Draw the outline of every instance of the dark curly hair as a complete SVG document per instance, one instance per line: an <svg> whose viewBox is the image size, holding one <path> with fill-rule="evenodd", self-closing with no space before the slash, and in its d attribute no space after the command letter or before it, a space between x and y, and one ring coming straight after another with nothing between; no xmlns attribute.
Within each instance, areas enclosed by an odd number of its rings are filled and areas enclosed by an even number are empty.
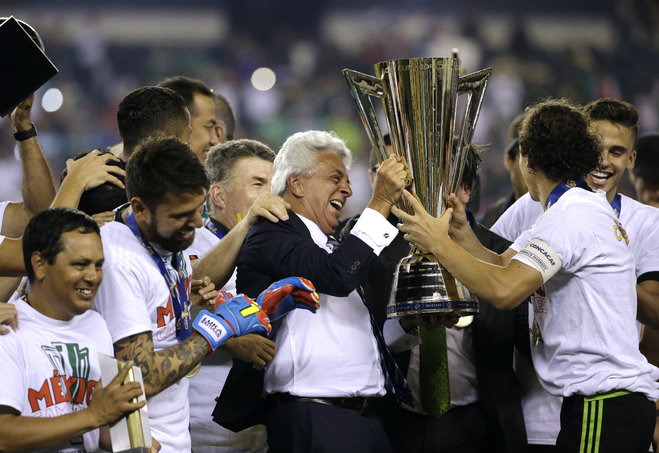
<svg viewBox="0 0 659 453"><path fill-rule="evenodd" d="M574 105L563 99L558 100L550 99L528 108L520 132L519 139L520 151L523 156L528 156L530 169L541 170L551 181L562 181L568 179L576 179L584 176L598 167L600 156L600 145L598 137L589 124L589 118L580 107Z"/></svg>

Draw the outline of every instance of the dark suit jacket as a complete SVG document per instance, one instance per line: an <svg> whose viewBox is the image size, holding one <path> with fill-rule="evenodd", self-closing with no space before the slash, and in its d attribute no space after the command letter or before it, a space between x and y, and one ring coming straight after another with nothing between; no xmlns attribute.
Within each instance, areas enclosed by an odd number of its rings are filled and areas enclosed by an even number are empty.
<svg viewBox="0 0 659 453"><path fill-rule="evenodd" d="M309 279L315 286L318 292L340 297L344 297L357 288L366 277L367 269L376 257L371 248L352 234L334 250L331 254L320 248L314 243L307 228L297 215L289 211L289 220L275 223L265 220L259 222L250 230L240 251L237 263L237 291L254 298L272 282L291 276L300 276Z"/></svg>
<svg viewBox="0 0 659 453"><path fill-rule="evenodd" d="M315 244L306 226L297 215L289 211L289 220L275 223L265 220L260 221L250 230L240 251L237 263L237 291L255 298L273 282L291 276L299 276L309 279L315 286L318 292L343 298L357 288L366 277L367 269L376 257L371 248L352 234L330 254ZM263 387L263 371L255 371L249 363L236 360L224 386L213 415L216 422L228 429L237 431L262 422L265 409L260 391Z"/></svg>
<svg viewBox="0 0 659 453"><path fill-rule="evenodd" d="M479 385L479 397L493 442L491 452L525 452L527 440L521 404L521 390L512 366L513 348L517 344L528 349L527 302L522 303L518 310L497 310L482 300L479 305L480 313L476 316L471 328L472 330L475 366ZM383 322L386 317L386 308L391 290L394 271L399 260L409 253L409 249L401 234L389 246L385 248L369 270L367 281L364 285L367 304L374 314L377 320ZM484 246L498 253L505 251L511 243L473 221L472 215L472 228L478 238ZM402 371L406 374L411 353L408 351L397 355L397 360ZM355 219L344 222L337 237L345 238L349 237L349 231L355 223ZM396 427L395 414L389 426ZM396 223L395 217L390 217L390 223ZM459 435L457 430L452 435Z"/></svg>

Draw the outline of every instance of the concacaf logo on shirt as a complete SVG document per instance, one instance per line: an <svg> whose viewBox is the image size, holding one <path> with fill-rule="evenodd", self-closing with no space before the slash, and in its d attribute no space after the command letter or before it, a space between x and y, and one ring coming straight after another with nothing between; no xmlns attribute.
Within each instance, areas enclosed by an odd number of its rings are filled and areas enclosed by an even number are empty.
<svg viewBox="0 0 659 453"><path fill-rule="evenodd" d="M80 410L89 404L92 392L97 384L97 380L89 380L90 369L89 348L82 348L76 343L69 343L53 342L49 345L41 345L42 350L52 366L52 375L45 378L39 389L28 388L28 399L31 411L30 416L51 417L74 411Z"/></svg>
<svg viewBox="0 0 659 453"><path fill-rule="evenodd" d="M614 228L614 232L616 237L618 241L620 241L624 238L626 244L629 245L629 239L626 231L623 227L621 223L616 219L615 221Z"/></svg>

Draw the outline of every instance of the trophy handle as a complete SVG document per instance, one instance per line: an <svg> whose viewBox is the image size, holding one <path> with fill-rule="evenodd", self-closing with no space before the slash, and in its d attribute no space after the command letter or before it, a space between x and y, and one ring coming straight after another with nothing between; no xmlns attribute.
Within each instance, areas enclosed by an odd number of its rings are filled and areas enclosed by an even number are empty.
<svg viewBox="0 0 659 453"><path fill-rule="evenodd" d="M460 77L458 81L458 95L463 94L467 96L467 101L464 118L462 125L456 156L456 161L460 164L452 170L458 174L452 174L450 180L452 181L451 192L456 193L461 184L464 168L465 157L472 139L482 103L492 70L492 68L488 68Z"/></svg>
<svg viewBox="0 0 659 453"><path fill-rule="evenodd" d="M377 117L370 98L372 96L384 99L384 85L383 81L376 77L345 68L342 72L347 82L354 101L365 128L370 141L377 153L380 163L388 158L389 154L386 148L382 132L377 121Z"/></svg>

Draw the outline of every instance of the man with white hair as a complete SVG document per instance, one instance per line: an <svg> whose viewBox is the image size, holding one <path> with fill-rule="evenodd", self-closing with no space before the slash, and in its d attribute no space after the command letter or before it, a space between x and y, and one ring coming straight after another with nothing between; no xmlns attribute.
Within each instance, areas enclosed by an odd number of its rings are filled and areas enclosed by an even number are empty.
<svg viewBox="0 0 659 453"><path fill-rule="evenodd" d="M249 295L256 295L276 280L291 275L299 275L313 281L320 296L321 309L312 317L293 312L283 320L275 338L277 353L265 372L264 384L268 406L265 417L269 446L272 452L340 451L379 452L391 450L379 416L372 412L373 405L385 392L385 370L379 359L378 331L373 330L368 310L357 292L376 256L396 237L397 229L386 220L391 208L397 201L409 175L404 160L393 157L384 161L379 170L372 198L348 237L335 248L332 237L345 202L352 194L347 170L351 163L351 154L343 141L332 132L308 131L295 134L288 138L275 158L272 191L290 204L289 219L275 223L261 221L251 229L239 254L237 269L237 289Z"/></svg>

